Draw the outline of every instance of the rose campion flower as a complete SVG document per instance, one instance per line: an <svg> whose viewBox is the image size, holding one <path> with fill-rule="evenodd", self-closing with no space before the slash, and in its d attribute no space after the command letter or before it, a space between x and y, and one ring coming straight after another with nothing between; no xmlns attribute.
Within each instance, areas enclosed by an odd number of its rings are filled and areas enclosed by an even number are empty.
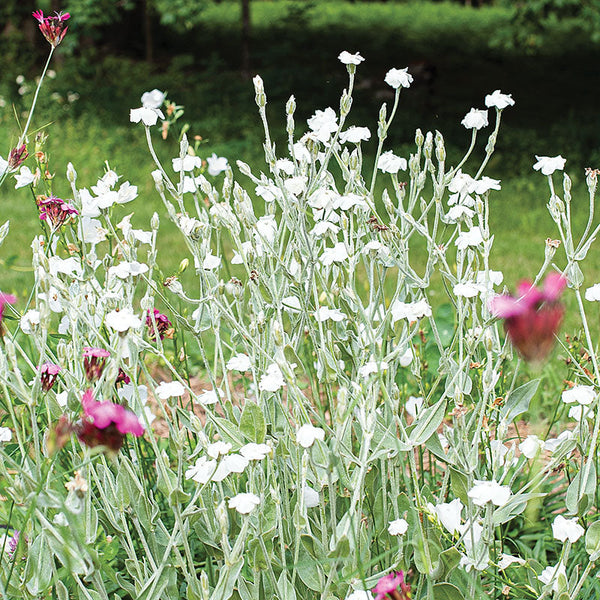
<svg viewBox="0 0 600 600"><path fill-rule="evenodd" d="M472 108L468 114L464 117L461 123L466 129L474 129L478 130L484 127L488 126L488 114L487 110L483 110Z"/></svg>
<svg viewBox="0 0 600 600"><path fill-rule="evenodd" d="M410 600L411 596L411 587L405 582L403 570L397 572L393 572L381 578L373 589L372 591L376 593L375 600Z"/></svg>
<svg viewBox="0 0 600 600"><path fill-rule="evenodd" d="M547 176L551 175L554 171L559 170L563 171L566 161L561 155L555 157L539 156L536 155L537 162L533 165L534 170L541 171L542 174Z"/></svg>
<svg viewBox="0 0 600 600"><path fill-rule="evenodd" d="M83 394L82 403L84 413L81 422L76 424L75 428L78 438L89 447L104 446L114 452L118 452L123 444L126 434L130 433L137 437L143 435L144 429L137 417L132 411L126 409L121 405L106 401L96 401L93 396L92 390L88 390Z"/></svg>
<svg viewBox="0 0 600 600"><path fill-rule="evenodd" d="M562 321L564 310L563 305L559 302L559 298L567 283L566 278L558 273L551 273L546 277L542 291L537 288L529 281L524 281L519 284L517 297L507 295L497 296L490 301L490 309L493 315L504 319L504 327L512 343L526 361L538 362L544 359L552 349L554 342L554 337Z"/></svg>
<svg viewBox="0 0 600 600"><path fill-rule="evenodd" d="M61 371L61 367L59 365L51 363L45 363L40 366L41 382L42 388L44 392L50 391L54 385L59 372Z"/></svg>
<svg viewBox="0 0 600 600"><path fill-rule="evenodd" d="M493 107L497 108L498 110L502 110L509 106L512 106L516 103L513 99L511 94L504 94L499 90L495 90L492 94L486 95L485 100L486 106L490 108Z"/></svg>
<svg viewBox="0 0 600 600"><path fill-rule="evenodd" d="M408 68L401 69L391 68L386 74L384 81L393 88L396 89L401 88L399 87L409 88L413 80L413 76L408 72Z"/></svg>
<svg viewBox="0 0 600 600"><path fill-rule="evenodd" d="M338 57L338 59L343 64L347 65L351 64L354 65L358 65L365 60L359 53L352 54L347 51L342 51Z"/></svg>
<svg viewBox="0 0 600 600"><path fill-rule="evenodd" d="M39 23L39 28L46 40L55 48L61 43L65 36L68 29L65 25L65 23L70 17L70 13L55 12L54 16L50 16L44 17L42 9L32 13L33 17L37 19Z"/></svg>
<svg viewBox="0 0 600 600"><path fill-rule="evenodd" d="M29 155L29 154L24 143L19 147L12 148L9 154L8 161L8 166L10 170L15 170L19 168Z"/></svg>
<svg viewBox="0 0 600 600"><path fill-rule="evenodd" d="M110 356L110 352L104 349L91 347L83 347L84 367L87 380L90 382L94 382L100 378L104 369L106 358Z"/></svg>
<svg viewBox="0 0 600 600"><path fill-rule="evenodd" d="M16 297L13 295L0 292L0 324L2 320L5 304L14 304L16 301Z"/></svg>

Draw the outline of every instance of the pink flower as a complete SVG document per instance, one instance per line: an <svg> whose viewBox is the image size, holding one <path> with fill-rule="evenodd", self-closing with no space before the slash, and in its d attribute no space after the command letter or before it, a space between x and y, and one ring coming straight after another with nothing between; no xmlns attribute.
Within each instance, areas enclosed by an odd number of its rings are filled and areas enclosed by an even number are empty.
<svg viewBox="0 0 600 600"><path fill-rule="evenodd" d="M372 591L376 593L375 600L410 600L411 596L411 587L405 582L403 570L397 572L393 572L381 578L373 589Z"/></svg>
<svg viewBox="0 0 600 600"><path fill-rule="evenodd" d="M89 347L83 347L84 367L87 380L91 382L98 380L101 376L105 366L106 358L110 356L110 352L101 348Z"/></svg>
<svg viewBox="0 0 600 600"><path fill-rule="evenodd" d="M137 437L143 435L144 429L137 417L132 411L126 409L122 406L108 401L96 401L91 390L87 390L83 395L82 402L84 412L82 422L76 426L77 436L82 442L91 447L104 446L112 451L116 452L121 448L126 434L130 433Z"/></svg>
<svg viewBox="0 0 600 600"><path fill-rule="evenodd" d="M58 374L61 370L61 367L59 365L51 363L45 363L40 366L41 380L42 388L44 392L48 392L53 387L56 380Z"/></svg>
<svg viewBox="0 0 600 600"><path fill-rule="evenodd" d="M0 323L1 323L3 315L5 304L14 304L16 301L16 297L13 295L0 292Z"/></svg>
<svg viewBox="0 0 600 600"><path fill-rule="evenodd" d="M40 213L40 219L48 221L51 225L54 232L58 229L74 215L79 214L73 205L52 195L48 197L42 196L38 196L37 203Z"/></svg>
<svg viewBox="0 0 600 600"><path fill-rule="evenodd" d="M545 358L552 349L555 334L560 326L564 313L564 308L559 299L567 283L566 278L558 273L551 273L546 278L542 289L537 289L529 280L522 281L517 288L518 296L516 297L506 295L493 298L490 303L490 309L493 315L505 319L504 327L511 341L525 360L537 362Z"/></svg>
<svg viewBox="0 0 600 600"><path fill-rule="evenodd" d="M37 19L39 23L39 28L46 39L54 48L60 44L65 36L68 29L64 24L70 17L69 13L56 12L54 16L50 16L44 17L42 9L32 13L33 17Z"/></svg>

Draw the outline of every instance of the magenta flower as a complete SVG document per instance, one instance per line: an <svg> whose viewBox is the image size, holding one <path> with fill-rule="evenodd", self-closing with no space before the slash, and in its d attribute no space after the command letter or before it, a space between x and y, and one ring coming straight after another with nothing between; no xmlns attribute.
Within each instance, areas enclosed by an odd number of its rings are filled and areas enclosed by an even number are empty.
<svg viewBox="0 0 600 600"><path fill-rule="evenodd" d="M376 594L375 600L410 600L411 596L411 587L405 582L403 570L397 572L393 572L379 579L375 587L372 591Z"/></svg>
<svg viewBox="0 0 600 600"><path fill-rule="evenodd" d="M517 288L518 297L504 295L493 298L490 303L490 310L494 316L504 318L504 328L512 343L524 359L529 361L538 362L544 359L552 349L554 342L554 337L562 321L564 313L564 308L559 299L567 283L566 278L558 273L551 273L546 278L543 285L543 289L538 289L529 280L522 281Z"/></svg>
<svg viewBox="0 0 600 600"><path fill-rule="evenodd" d="M50 16L44 17L42 9L32 13L33 17L37 19L39 23L39 28L46 39L54 48L60 44L65 36L68 29L65 25L65 21L71 17L69 13L56 12L54 16Z"/></svg>
<svg viewBox="0 0 600 600"><path fill-rule="evenodd" d="M15 147L10 151L8 159L8 166L11 171L18 169L21 165L27 158L29 155L26 148L25 143L19 147Z"/></svg>
<svg viewBox="0 0 600 600"><path fill-rule="evenodd" d="M79 214L73 205L52 195L48 197L42 196L38 196L37 203L40 213L40 219L48 221L51 225L54 232L58 229L73 216Z"/></svg>
<svg viewBox="0 0 600 600"><path fill-rule="evenodd" d="M78 439L90 447L104 446L116 453L121 447L127 433L138 437L144 434L144 428L134 413L120 405L107 401L96 401L91 390L87 390L83 395L82 402L84 412L82 422L75 427Z"/></svg>
<svg viewBox="0 0 600 600"><path fill-rule="evenodd" d="M54 386L58 373L61 371L61 367L59 365L51 363L45 363L40 366L41 380L42 388L44 392L48 392Z"/></svg>
<svg viewBox="0 0 600 600"><path fill-rule="evenodd" d="M8 304L13 304L16 302L16 298L14 295L1 292L0 293L0 323L2 320L5 305Z"/></svg>
<svg viewBox="0 0 600 600"><path fill-rule="evenodd" d="M117 377L115 381L115 386L124 385L131 383L131 379L120 366Z"/></svg>
<svg viewBox="0 0 600 600"><path fill-rule="evenodd" d="M110 356L110 352L102 348L88 347L83 348L84 365L87 381L92 382L98 380L101 376L105 366L106 358Z"/></svg>
<svg viewBox="0 0 600 600"><path fill-rule="evenodd" d="M161 340L167 337L172 337L172 332L170 331L172 324L166 315L162 314L156 308L153 310L154 320L156 324L156 328ZM155 339L155 330L151 312L149 309L146 319L146 323L150 339Z"/></svg>

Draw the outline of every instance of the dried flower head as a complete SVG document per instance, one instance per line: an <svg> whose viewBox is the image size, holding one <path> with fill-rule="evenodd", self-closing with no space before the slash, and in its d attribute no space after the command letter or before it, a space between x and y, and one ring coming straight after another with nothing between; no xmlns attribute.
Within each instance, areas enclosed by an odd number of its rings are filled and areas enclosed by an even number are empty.
<svg viewBox="0 0 600 600"><path fill-rule="evenodd" d="M166 315L162 314L158 309L153 309L154 312L148 311L146 319L146 323L150 339L155 339L155 334L157 331L161 340L166 337L171 338L173 333L172 324Z"/></svg>
<svg viewBox="0 0 600 600"><path fill-rule="evenodd" d="M29 155L26 148L26 144L22 144L20 147L16 147L11 150L9 154L8 161L8 166L11 171L18 169L27 158Z"/></svg>
<svg viewBox="0 0 600 600"><path fill-rule="evenodd" d="M73 205L53 195L48 197L42 196L38 196L37 203L40 213L40 219L48 221L55 232L58 229L75 215L79 214Z"/></svg>
<svg viewBox="0 0 600 600"><path fill-rule="evenodd" d="M92 347L83 347L84 367L87 380L91 382L98 380L101 376L105 366L106 358L110 356L110 352L104 349Z"/></svg>

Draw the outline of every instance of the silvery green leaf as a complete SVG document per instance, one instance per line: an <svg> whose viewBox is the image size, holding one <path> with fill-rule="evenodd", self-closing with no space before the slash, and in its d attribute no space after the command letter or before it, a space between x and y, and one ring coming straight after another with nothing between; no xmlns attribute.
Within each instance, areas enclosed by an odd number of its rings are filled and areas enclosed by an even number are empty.
<svg viewBox="0 0 600 600"><path fill-rule="evenodd" d="M49 551L44 533L42 532L36 536L33 542L27 547L27 560L24 577L27 589L32 595L37 596L45 592L50 585L52 578L52 555Z"/></svg>
<svg viewBox="0 0 600 600"><path fill-rule="evenodd" d="M585 511L593 501L597 483L596 468L593 460L588 460L582 467L571 482L567 491L565 502L567 509L570 514L577 514L581 511Z"/></svg>
<svg viewBox="0 0 600 600"><path fill-rule="evenodd" d="M242 413L240 421L240 431L250 442L263 443L266 435L266 422L261 409L258 405L250 401L246 401Z"/></svg>
<svg viewBox="0 0 600 600"><path fill-rule="evenodd" d="M586 551L590 556L590 561L595 562L600 558L600 521L596 521L588 527L585 537L585 545Z"/></svg>
<svg viewBox="0 0 600 600"><path fill-rule="evenodd" d="M577 253L575 254L574 259L576 261L583 261L586 257L589 250L592 244L596 240L595 236L591 236L585 243Z"/></svg>
<svg viewBox="0 0 600 600"><path fill-rule="evenodd" d="M1 245L9 232L10 223L11 222L7 221L0 227L0 245Z"/></svg>
<svg viewBox="0 0 600 600"><path fill-rule="evenodd" d="M227 600L231 597L239 575L244 563L244 558L240 557L235 563L227 565L227 568L222 569L216 586L210 597L210 600Z"/></svg>
<svg viewBox="0 0 600 600"><path fill-rule="evenodd" d="M502 407L500 413L502 419L507 423L511 423L518 416L529 410L530 403L538 388L540 380L536 379L528 382L512 391Z"/></svg>
<svg viewBox="0 0 600 600"><path fill-rule="evenodd" d="M444 418L446 411L446 398L441 398L437 403L421 411L414 425L409 433L409 441L413 446L417 446L426 442L437 430Z"/></svg>
<svg viewBox="0 0 600 600"><path fill-rule="evenodd" d="M461 591L455 586L446 582L435 584L432 588L432 596L433 600L464 600L464 597Z"/></svg>
<svg viewBox="0 0 600 600"><path fill-rule="evenodd" d="M544 497L547 494L541 493L521 493L513 495L510 499L508 503L503 506L496 509L493 515L493 523L497 526L505 523L511 520L515 516L519 515L526 509L527 503L531 499Z"/></svg>

